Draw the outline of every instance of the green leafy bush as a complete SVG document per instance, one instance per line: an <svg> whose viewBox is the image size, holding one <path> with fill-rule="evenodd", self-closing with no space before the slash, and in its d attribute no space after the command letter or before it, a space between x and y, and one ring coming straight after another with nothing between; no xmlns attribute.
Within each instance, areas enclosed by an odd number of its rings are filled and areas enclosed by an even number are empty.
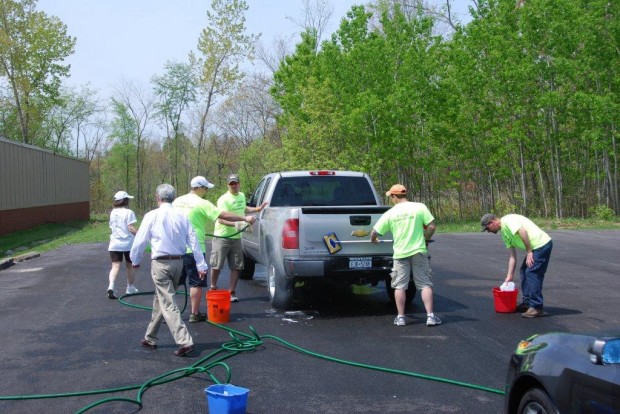
<svg viewBox="0 0 620 414"><path fill-rule="evenodd" d="M601 204L590 208L589 211L590 216L597 219L606 221L610 221L614 220L615 216L614 211L606 205Z"/></svg>

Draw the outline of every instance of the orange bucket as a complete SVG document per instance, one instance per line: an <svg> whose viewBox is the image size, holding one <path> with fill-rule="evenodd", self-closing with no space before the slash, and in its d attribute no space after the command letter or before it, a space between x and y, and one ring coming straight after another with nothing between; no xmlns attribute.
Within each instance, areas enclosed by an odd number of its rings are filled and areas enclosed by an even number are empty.
<svg viewBox="0 0 620 414"><path fill-rule="evenodd" d="M512 313L516 312L516 306L518 294L518 288L513 291L503 291L498 287L494 287L493 290L494 301L495 311L499 313Z"/></svg>
<svg viewBox="0 0 620 414"><path fill-rule="evenodd" d="M229 322L230 316L230 299L231 295L229 290L208 290L206 294L208 320L215 323L225 323Z"/></svg>

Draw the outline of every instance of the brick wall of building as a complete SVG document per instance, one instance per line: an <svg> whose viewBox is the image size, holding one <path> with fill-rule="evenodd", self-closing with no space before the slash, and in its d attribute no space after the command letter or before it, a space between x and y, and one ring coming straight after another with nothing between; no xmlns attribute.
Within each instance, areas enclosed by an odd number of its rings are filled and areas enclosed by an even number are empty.
<svg viewBox="0 0 620 414"><path fill-rule="evenodd" d="M88 201L72 203L25 208L12 209L10 210L0 210L0 235L6 234L34 227L38 225L49 223L60 223L70 221L80 221L89 220L90 208L90 203Z"/></svg>

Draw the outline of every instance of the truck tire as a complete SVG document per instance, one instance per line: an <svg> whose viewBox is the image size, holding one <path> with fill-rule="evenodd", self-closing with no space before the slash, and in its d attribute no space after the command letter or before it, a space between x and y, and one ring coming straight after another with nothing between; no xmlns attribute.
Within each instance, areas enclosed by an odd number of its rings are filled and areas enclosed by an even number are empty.
<svg viewBox="0 0 620 414"><path fill-rule="evenodd" d="M293 281L280 273L277 267L274 265L275 263L273 255L270 255L267 270L269 297L272 308L286 310L292 308L293 296Z"/></svg>
<svg viewBox="0 0 620 414"><path fill-rule="evenodd" d="M410 282L408 288L406 292L406 304L412 303L416 295L416 288L412 276L411 277ZM386 290L389 299L392 304L396 303L395 302L394 290L391 286L391 278L389 277L385 279Z"/></svg>
<svg viewBox="0 0 620 414"><path fill-rule="evenodd" d="M249 280L253 279L254 274L255 270L255 265L256 263L250 258L246 256L244 258L244 268L240 271L239 278L243 280Z"/></svg>

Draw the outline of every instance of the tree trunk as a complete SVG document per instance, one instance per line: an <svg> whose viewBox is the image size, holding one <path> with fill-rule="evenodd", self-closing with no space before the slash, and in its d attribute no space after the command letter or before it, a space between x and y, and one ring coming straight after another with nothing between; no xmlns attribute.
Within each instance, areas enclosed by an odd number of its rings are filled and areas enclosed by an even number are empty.
<svg viewBox="0 0 620 414"><path fill-rule="evenodd" d="M544 182L543 177L540 160L537 157L537 167L540 185L540 192L543 203L544 211L544 217L547 218L549 213L548 210L547 195L545 190L545 186Z"/></svg>
<svg viewBox="0 0 620 414"><path fill-rule="evenodd" d="M524 157L523 144L521 140L519 140L519 150L520 172L521 191L522 199L522 203L524 211L528 210L527 196L526 187L526 182L525 173L526 169Z"/></svg>

